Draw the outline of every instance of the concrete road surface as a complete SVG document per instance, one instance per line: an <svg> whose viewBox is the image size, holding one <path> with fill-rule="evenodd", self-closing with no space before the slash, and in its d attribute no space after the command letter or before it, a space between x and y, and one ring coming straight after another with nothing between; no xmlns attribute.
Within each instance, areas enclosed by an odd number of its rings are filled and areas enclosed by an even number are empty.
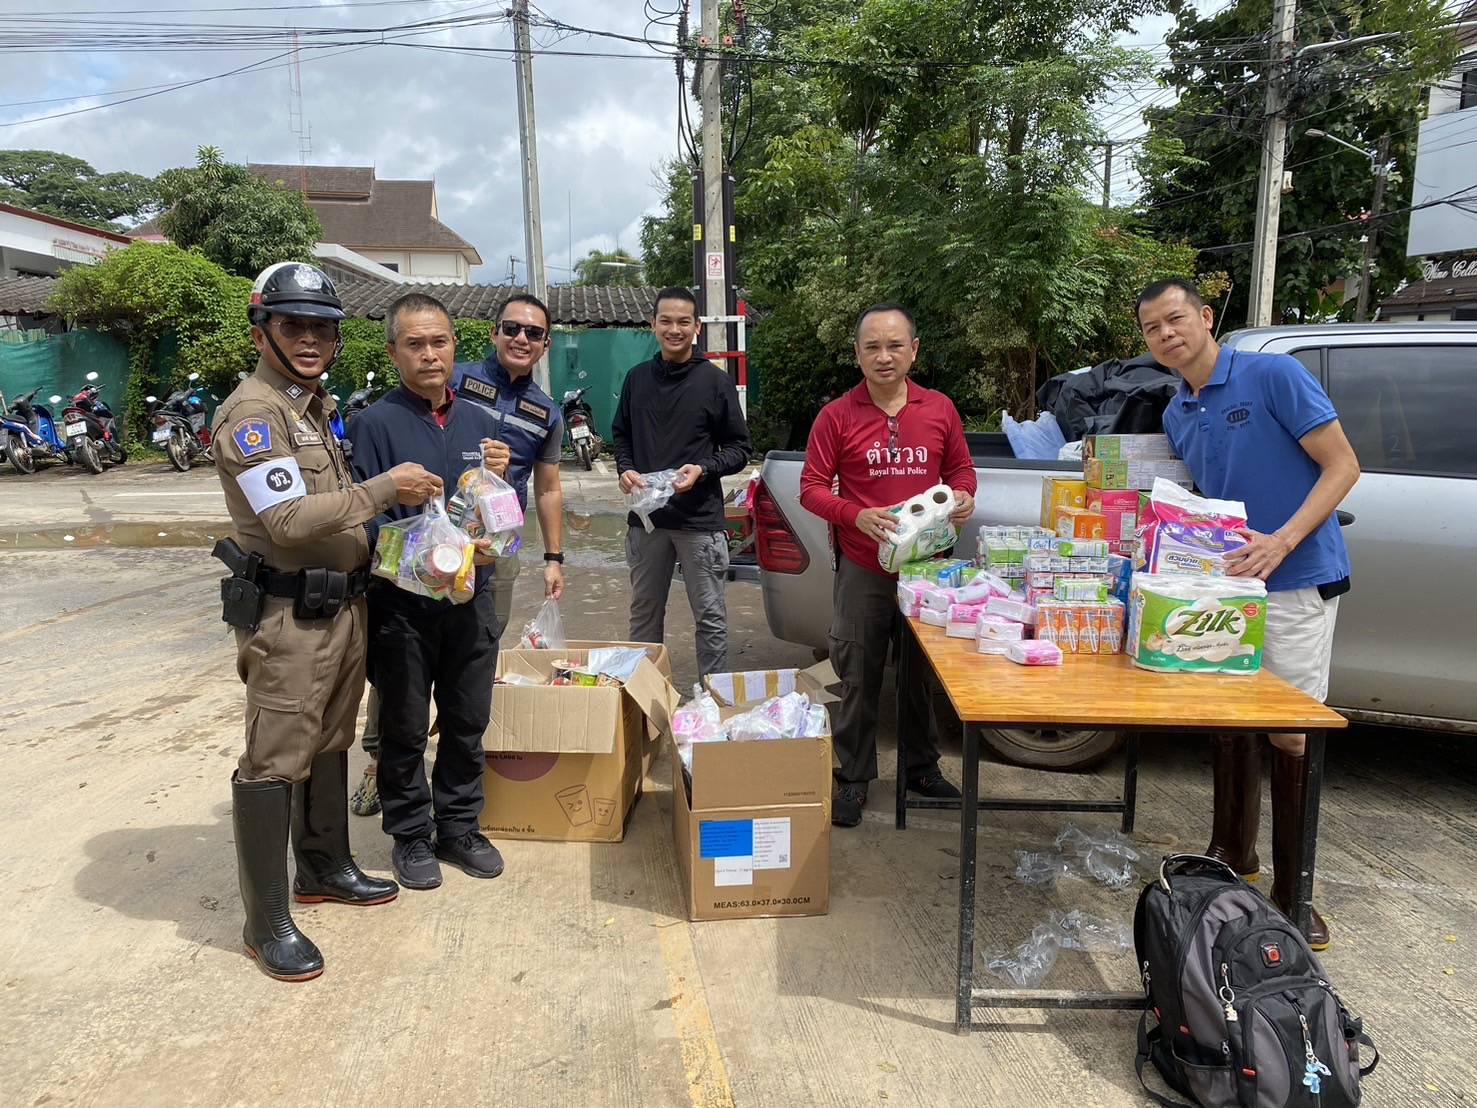
<svg viewBox="0 0 1477 1108"><path fill-rule="evenodd" d="M1146 1104L1132 1071L1135 1017L1127 1013L999 1011L967 1039L952 1033L958 820L914 818L905 834L891 828L889 777L877 783L862 827L833 836L830 914L820 918L688 924L672 851L667 766L658 762L622 844L596 846L502 842L508 871L491 883L448 871L444 886L374 908L302 907L296 915L328 960L324 977L298 986L269 981L243 954L227 783L240 746L241 692L216 597L219 568L198 545L0 552L0 692L4 705L0 786L0 1091L3 1105L581 1105L988 1105L1050 1108ZM1379 1043L1385 1060L1365 1088L1368 1105L1462 1105L1477 1102L1477 744L1427 735L1359 730L1330 742L1318 895L1336 936L1325 965ZM981 846L979 950L1015 946L1054 909L1081 907L1128 922L1136 896L1069 877L1050 893L1014 882L1014 849L1049 847L1060 817L990 813ZM1158 739L1146 744L1138 816L1145 856L1205 844L1210 774L1203 742ZM568 631L588 639L624 637L626 592L616 515L573 515ZM8 527L27 511L18 489L55 487L99 512L155 528L171 543L188 523L161 514L177 498L151 492L150 517L119 504L154 486L125 470L99 478L0 479L0 512ZM810 653L769 639L756 587L736 583L729 592L735 666L806 664ZM1116 767L1086 775L1043 775L987 763L983 789L992 794L1113 796ZM1133 988L1133 957L1063 953L1047 983L1058 988ZM684 592L675 586L668 614L679 685L690 686L695 668ZM375 819L353 819L354 848L366 869L387 873L389 846ZM515 625L535 607L536 572L520 577ZM209 492L211 473L174 478L164 492ZM945 770L958 775L958 736L948 735ZM49 522L76 530L89 518L52 514Z"/></svg>

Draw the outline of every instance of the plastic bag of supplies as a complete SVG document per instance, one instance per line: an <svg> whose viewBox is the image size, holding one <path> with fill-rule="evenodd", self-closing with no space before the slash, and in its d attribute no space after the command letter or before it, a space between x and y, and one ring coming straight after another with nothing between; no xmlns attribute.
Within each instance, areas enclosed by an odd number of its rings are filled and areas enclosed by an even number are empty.
<svg viewBox="0 0 1477 1108"><path fill-rule="evenodd" d="M380 525L371 567L372 573L392 581L406 591L435 599L463 603L471 599L475 589L474 546L470 537L449 519L442 497L437 496L428 501L422 514Z"/></svg>

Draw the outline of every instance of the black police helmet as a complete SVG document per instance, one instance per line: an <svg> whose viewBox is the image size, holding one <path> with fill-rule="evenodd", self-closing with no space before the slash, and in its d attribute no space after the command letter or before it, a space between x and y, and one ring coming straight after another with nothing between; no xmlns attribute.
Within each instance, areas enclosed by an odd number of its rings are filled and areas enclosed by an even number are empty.
<svg viewBox="0 0 1477 1108"><path fill-rule="evenodd" d="M259 274L253 286L248 316L251 323L261 325L273 314L290 316L342 320L346 317L332 281L323 271L312 265L295 262L283 262L270 266Z"/></svg>

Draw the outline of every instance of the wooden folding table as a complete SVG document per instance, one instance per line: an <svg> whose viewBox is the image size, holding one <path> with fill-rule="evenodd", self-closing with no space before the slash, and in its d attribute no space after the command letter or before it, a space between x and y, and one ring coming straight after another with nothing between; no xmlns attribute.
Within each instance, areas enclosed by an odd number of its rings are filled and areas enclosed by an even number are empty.
<svg viewBox="0 0 1477 1108"><path fill-rule="evenodd" d="M980 810L1121 812L1123 831L1133 830L1140 731L1193 732L1307 733L1301 869L1297 889L1294 921L1306 933L1310 918L1325 731L1347 727L1345 718L1265 670L1251 675L1167 674L1138 669L1123 655L1069 655L1061 667L1027 667L977 651L973 640L946 637L945 630L906 619L900 649L917 651L921 662L912 672L938 684L946 694L963 728L962 801L907 797L903 728L899 727L896 826L905 829L908 809L961 809L956 1031L969 1032L975 1007L1135 1008L1143 1004L1142 993L974 988L974 956L978 819ZM1127 731L1127 758L1122 797L1108 801L979 797L980 733L985 728L1113 729Z"/></svg>

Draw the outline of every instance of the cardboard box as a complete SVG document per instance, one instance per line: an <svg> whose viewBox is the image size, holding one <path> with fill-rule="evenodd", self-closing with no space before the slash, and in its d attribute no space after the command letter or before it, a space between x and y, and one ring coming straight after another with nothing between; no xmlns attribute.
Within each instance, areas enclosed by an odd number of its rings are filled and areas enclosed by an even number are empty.
<svg viewBox="0 0 1477 1108"><path fill-rule="evenodd" d="M703 686L723 708L756 704L797 690L807 694L813 703L826 704L838 702L838 697L826 690L840 682L829 661L823 661L805 669L781 669L742 671L710 674L703 678Z"/></svg>
<svg viewBox="0 0 1477 1108"><path fill-rule="evenodd" d="M1107 461L1126 461L1144 459L1167 459L1175 457L1173 450L1166 436L1161 433L1149 434L1109 434L1089 435L1084 439L1083 458L1098 458Z"/></svg>
<svg viewBox="0 0 1477 1108"><path fill-rule="evenodd" d="M1101 513L1105 521L1105 537L1111 542L1129 542L1135 538L1143 497L1137 490L1110 490L1089 488L1088 493L1088 510Z"/></svg>
<svg viewBox="0 0 1477 1108"><path fill-rule="evenodd" d="M484 777L485 803L479 827L493 838L613 842L623 839L625 821L640 792L646 751L668 732L677 697L669 681L670 665L663 646L647 645L647 656L623 687L545 686L557 660L586 661L590 648L567 647L561 650L507 650L499 653L497 676L519 674L541 683L537 685L498 685L493 692L491 721L484 737L487 767Z"/></svg>
<svg viewBox="0 0 1477 1108"><path fill-rule="evenodd" d="M1040 522L1042 527L1054 530L1057 510L1062 507L1085 508L1087 487L1086 482L1082 479L1047 476L1043 478Z"/></svg>
<svg viewBox="0 0 1477 1108"><path fill-rule="evenodd" d="M1157 478L1162 477L1188 488L1193 484L1187 465L1182 461L1172 458L1119 461L1106 461L1100 458L1084 459L1084 472L1088 489L1115 490L1149 490Z"/></svg>
<svg viewBox="0 0 1477 1108"><path fill-rule="evenodd" d="M676 750L671 750L674 840L691 920L712 920L825 914L828 910L831 774L831 739L823 737L761 741L697 743L693 745L691 795Z"/></svg>
<svg viewBox="0 0 1477 1108"><path fill-rule="evenodd" d="M1103 539L1107 537L1105 533L1105 520L1101 514L1078 508L1058 508L1055 518L1055 529L1059 538Z"/></svg>

